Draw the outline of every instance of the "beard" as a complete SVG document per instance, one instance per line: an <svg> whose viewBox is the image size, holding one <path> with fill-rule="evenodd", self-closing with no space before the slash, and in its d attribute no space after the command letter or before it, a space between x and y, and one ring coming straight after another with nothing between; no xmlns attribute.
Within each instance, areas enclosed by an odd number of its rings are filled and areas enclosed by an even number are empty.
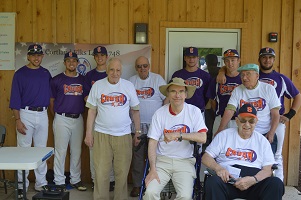
<svg viewBox="0 0 301 200"><path fill-rule="evenodd" d="M260 69L265 70L269 70L273 68L273 64L270 66L264 66L260 61Z"/></svg>

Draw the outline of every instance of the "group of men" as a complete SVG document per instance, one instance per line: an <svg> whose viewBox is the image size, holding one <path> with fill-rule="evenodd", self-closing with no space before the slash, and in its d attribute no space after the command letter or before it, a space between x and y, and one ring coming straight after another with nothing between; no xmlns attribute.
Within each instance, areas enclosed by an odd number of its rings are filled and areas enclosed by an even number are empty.
<svg viewBox="0 0 301 200"><path fill-rule="evenodd" d="M131 146L138 146L141 134L147 134L149 139L148 148L148 156L150 163L150 170L145 180L147 186L144 199L160 199L160 193L171 178L179 199L191 199L193 184L196 174L194 167L193 146L192 141L201 144L206 143L208 130L204 118L206 105L209 101L216 114L212 132L216 136L206 150L202 162L216 172L217 176L210 177L206 186L207 199L223 199L245 197L251 194L262 198L276 199L282 196L284 192L283 183L276 178L270 178L272 164L277 163L276 177L283 181L282 150L286 122L294 116L301 104L301 95L291 81L285 76L276 72L272 69L276 54L272 48L260 49L259 58L260 67L255 64L249 64L239 67L240 59L239 53L234 49L225 50L223 57L226 67L221 69L217 78L211 78L209 74L199 68L199 58L198 49L194 47L186 48L184 53L185 67L175 72L168 85L160 75L150 72L150 63L146 57L140 56L135 63L136 75L127 80L121 78L122 70L122 61L114 57L107 62L108 56L106 48L100 45L92 51L97 67L83 76L76 72L78 58L76 53L69 52L64 55L65 71L52 78L48 70L40 66L44 55L41 45L34 44L29 46L27 56L29 63L18 70L13 79L10 107L15 114L18 146L30 147L33 139L34 146L45 147L47 142L48 124L47 107L54 116L53 127L55 147L54 170L54 184L65 186L65 159L69 143L70 149L70 184L81 191L87 190L81 180L81 146L84 135L84 126L82 114L86 105L88 111L85 144L90 147L90 165L94 191L94 199L109 199L109 192L115 188L114 199L127 199L127 176L132 162L133 188L129 196L139 196L143 176L145 149L147 145L143 145L138 151L133 151ZM45 177L47 168L45 163L35 170L36 179L35 189L39 191L46 188L47 182ZM290 111L284 114L284 97L294 98ZM269 190L270 183L280 192L263 194L259 191ZM226 182L231 178L237 178L234 187ZM216 195L215 187L224 192ZM236 177L234 171L240 171ZM21 197L23 190L18 190ZM265 144L269 142L272 148Z"/></svg>

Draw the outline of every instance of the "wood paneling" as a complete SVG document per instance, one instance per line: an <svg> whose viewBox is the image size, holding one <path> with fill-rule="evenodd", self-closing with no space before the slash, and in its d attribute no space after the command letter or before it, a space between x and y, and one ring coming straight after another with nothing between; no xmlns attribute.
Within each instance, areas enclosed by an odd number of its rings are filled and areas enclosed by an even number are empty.
<svg viewBox="0 0 301 200"><path fill-rule="evenodd" d="M206 3L206 22L225 22L225 0L207 0Z"/></svg>
<svg viewBox="0 0 301 200"><path fill-rule="evenodd" d="M293 76L292 75L292 62L293 28L293 23L290 22L294 21L294 12L291 11L294 10L294 0L284 0L283 2L282 0L282 5L281 30L279 35L280 47L280 51L277 57L279 60L280 70L279 68L280 73L281 73L289 77ZM289 153L287 148L283 148L282 154L283 156L284 175L285 183L287 182L288 157L288 153ZM290 131L290 123L286 124L286 130L285 137L284 146L288 146ZM285 102L285 107L289 109L291 102L287 100ZM297 153L299 152L295 152L293 153Z"/></svg>
<svg viewBox="0 0 301 200"><path fill-rule="evenodd" d="M287 178L287 185L296 185L298 182L299 166L300 150L300 145L299 141L300 135L300 119L301 121L300 112L300 108L298 112L292 120L290 124L290 132L288 136L288 157L289 163L288 161ZM294 0L294 9L290 11L294 11L294 21L293 38L292 71L292 80L299 90L300 92L301 86L301 33L300 35L301 29L301 1Z"/></svg>
<svg viewBox="0 0 301 200"><path fill-rule="evenodd" d="M187 0L187 21L193 22L194 21L205 22L206 20L206 0L197 0L199 1L191 0Z"/></svg>
<svg viewBox="0 0 301 200"><path fill-rule="evenodd" d="M113 44L118 44L118 43L122 44L126 44L128 43L129 33L128 33L130 28L133 26L128 23L129 17L129 12L128 8L129 4L128 0L112 0L110 6L110 35L113 37L110 37L110 43Z"/></svg>
<svg viewBox="0 0 301 200"><path fill-rule="evenodd" d="M72 35L73 30L72 29L73 25L72 24L73 22L72 17L74 17L74 15L72 13L73 8L71 7L75 4L71 4L70 1L71 0L57 0L56 3L56 12L55 10L56 15L54 20L55 20L56 25L55 30L56 30L55 35L56 33L56 40L53 42L62 43L72 43L75 42L71 39L73 38Z"/></svg>
<svg viewBox="0 0 301 200"><path fill-rule="evenodd" d="M246 23L248 23L247 38L243 38L248 41L248 45L247 49L245 49L248 53L248 58L243 62L240 64L252 63L256 63L258 59L258 53L261 47L261 40L262 30L261 26L262 22L262 14L261 16L262 10L262 0L254 0L252 1L246 0L244 6L245 13L244 18Z"/></svg>
<svg viewBox="0 0 301 200"><path fill-rule="evenodd" d="M244 22L244 1L240 0L226 0L225 3L225 22Z"/></svg>
<svg viewBox="0 0 301 200"><path fill-rule="evenodd" d="M167 20L170 21L186 21L187 17L187 6L186 1L180 0L167 0L168 4L167 9Z"/></svg>
<svg viewBox="0 0 301 200"><path fill-rule="evenodd" d="M0 12L16 12L16 42L30 42L83 43L111 44L122 43L133 43L134 31L134 23L148 23L149 42L152 46L151 68L153 72L158 73L164 76L165 70L166 28L238 28L242 29L241 42L241 64L257 63L259 49L264 46L274 47L277 55L275 65L276 70L291 78L298 88L301 89L301 12L301 1L290 0L186 0L68 0L0 0ZM300 122L300 111L288 125L283 152L285 167L285 173L288 185L297 185L298 173ZM1 111L0 122L8 128L7 146L16 146L15 122L12 118L12 113L9 108L9 103L11 83L14 71L0 71L0 107ZM82 176L84 181L90 181L89 158L88 148L83 144L82 163ZM266 36L270 32L279 32L279 39L278 43L269 43ZM50 115L48 145L53 146L52 119ZM48 160L48 165L51 169L53 160ZM69 157L67 159L65 168L69 167ZM291 101L286 101L288 107Z"/></svg>
<svg viewBox="0 0 301 200"><path fill-rule="evenodd" d="M110 33L109 35L110 27L110 22L109 17L110 19L110 14L109 9L110 11L110 1L108 0L103 0L101 1L97 0L91 0L91 17L90 19L91 27L91 43L108 44L110 43Z"/></svg>

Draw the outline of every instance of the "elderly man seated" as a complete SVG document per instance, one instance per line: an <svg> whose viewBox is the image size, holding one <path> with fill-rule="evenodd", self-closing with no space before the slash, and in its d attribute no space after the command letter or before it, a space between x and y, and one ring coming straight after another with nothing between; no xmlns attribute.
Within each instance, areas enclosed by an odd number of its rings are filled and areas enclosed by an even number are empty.
<svg viewBox="0 0 301 200"><path fill-rule="evenodd" d="M238 198L253 199L275 200L282 199L284 192L284 184L279 178L271 176L272 174L272 166L275 162L272 150L268 140L261 134L253 130L257 122L257 110L250 104L245 104L238 110L238 117L236 117L237 128L230 128L223 131L218 134L207 148L202 158L202 163L211 169L215 171L216 175L209 176L205 184L206 200L225 200Z"/></svg>
<svg viewBox="0 0 301 200"><path fill-rule="evenodd" d="M202 143L206 142L206 136L207 128L204 122L202 113L200 109L193 105L185 103L185 98L191 98L195 91L196 87L187 85L185 84L183 79L179 78L173 78L169 84L160 86L159 88L160 92L168 98L170 103L158 109L154 114L152 118L152 122L148 133L149 141L148 152L148 156L150 164L150 170L145 180L146 186L147 188L143 200L160 200L160 193L171 178L177 193L176 199L188 200L192 198L193 184L196 174L194 166L195 162L195 158L193 156L193 144L189 143L192 141Z"/></svg>

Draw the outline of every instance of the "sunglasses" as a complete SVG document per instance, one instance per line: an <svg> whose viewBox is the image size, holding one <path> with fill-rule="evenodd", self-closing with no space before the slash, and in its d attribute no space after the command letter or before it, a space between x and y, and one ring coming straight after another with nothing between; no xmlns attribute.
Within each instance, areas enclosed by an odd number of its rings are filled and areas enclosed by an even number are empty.
<svg viewBox="0 0 301 200"><path fill-rule="evenodd" d="M41 53L42 51L42 49L32 49L28 50L28 53Z"/></svg>
<svg viewBox="0 0 301 200"><path fill-rule="evenodd" d="M146 68L150 65L146 64L142 64L140 65L136 65L137 68L141 69L142 67L145 68Z"/></svg>
<svg viewBox="0 0 301 200"><path fill-rule="evenodd" d="M238 118L240 122L240 123L244 124L248 122L250 123L248 124L255 124L256 121L255 118L249 119L251 120L242 119Z"/></svg>

